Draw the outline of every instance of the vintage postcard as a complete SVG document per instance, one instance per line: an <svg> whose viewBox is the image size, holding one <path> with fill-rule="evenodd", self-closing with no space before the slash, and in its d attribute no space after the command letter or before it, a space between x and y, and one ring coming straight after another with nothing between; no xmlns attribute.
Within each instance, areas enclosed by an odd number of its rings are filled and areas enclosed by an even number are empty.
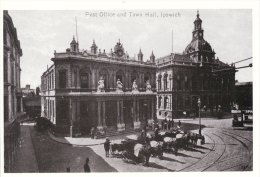
<svg viewBox="0 0 260 177"><path fill-rule="evenodd" d="M256 175L255 154L253 133L259 126L255 124L255 111L253 101L253 67L255 67L254 42L254 34L255 14L252 8L201 8L197 5L193 8L148 8L138 9L132 8L110 9L94 8L83 10L52 10L2 9L3 19L3 137L3 144L1 148L3 152L3 173L27 173L138 172L169 172L165 175L177 175L181 172L246 172Z"/></svg>

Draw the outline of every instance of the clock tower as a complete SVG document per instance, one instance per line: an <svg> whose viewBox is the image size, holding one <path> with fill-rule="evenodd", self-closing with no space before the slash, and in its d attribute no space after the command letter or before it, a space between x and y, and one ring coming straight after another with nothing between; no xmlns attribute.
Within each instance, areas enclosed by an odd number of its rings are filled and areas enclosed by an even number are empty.
<svg viewBox="0 0 260 177"><path fill-rule="evenodd" d="M192 33L193 36L192 37L193 40L199 39L203 39L203 37L204 29L203 31L201 24L202 26L202 21L199 17L199 11L197 11L197 17L194 22L194 29Z"/></svg>
<svg viewBox="0 0 260 177"><path fill-rule="evenodd" d="M119 57L120 58L124 56L125 54L124 49L122 43L121 44L119 39L119 43L118 41L114 48L114 52L115 56Z"/></svg>

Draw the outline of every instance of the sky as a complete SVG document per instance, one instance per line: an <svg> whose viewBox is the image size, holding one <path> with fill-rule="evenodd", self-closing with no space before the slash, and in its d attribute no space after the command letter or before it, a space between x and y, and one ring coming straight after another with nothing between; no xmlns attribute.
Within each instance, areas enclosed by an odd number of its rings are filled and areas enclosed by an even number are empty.
<svg viewBox="0 0 260 177"><path fill-rule="evenodd" d="M36 11L9 11L17 31L23 52L21 59L21 86L23 87L29 83L33 89L40 85L42 73L54 63L50 60L54 55L54 49L58 52L65 52L76 33L76 26L75 17L77 17L77 26L79 46L80 50L89 50L94 39L99 49L109 51L120 40L130 57L137 57L140 47L144 55L144 60L148 60L152 50L156 58L167 55L172 52L172 43L174 53L182 53L192 39L193 21L196 19L197 9L191 10L186 10L174 9L172 10L140 10L104 11L100 10L92 11L46 11L42 10ZM240 10L229 9L225 10L209 10L203 9L198 11L202 20L202 26L204 30L204 39L209 42L211 46L215 51L218 58L225 63L232 63L252 56L252 11L244 9ZM236 80L243 82L252 81L252 68L240 69L236 74ZM248 61L236 64L237 67L247 65L253 61L249 59ZM151 16L149 17L145 16L148 12ZM169 16L161 16L161 14L167 15Z"/></svg>

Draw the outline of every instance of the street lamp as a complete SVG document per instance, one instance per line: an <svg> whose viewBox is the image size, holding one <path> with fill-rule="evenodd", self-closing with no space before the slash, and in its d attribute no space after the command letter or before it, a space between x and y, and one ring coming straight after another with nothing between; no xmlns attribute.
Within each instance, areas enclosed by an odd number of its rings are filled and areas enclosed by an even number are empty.
<svg viewBox="0 0 260 177"><path fill-rule="evenodd" d="M198 98L198 102L199 116L199 135L201 135L201 123L200 110L201 102L200 98Z"/></svg>

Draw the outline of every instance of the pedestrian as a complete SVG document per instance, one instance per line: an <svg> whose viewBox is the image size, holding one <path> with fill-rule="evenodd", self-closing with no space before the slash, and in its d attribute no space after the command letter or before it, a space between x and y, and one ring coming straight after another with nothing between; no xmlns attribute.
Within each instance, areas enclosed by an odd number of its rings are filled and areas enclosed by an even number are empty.
<svg viewBox="0 0 260 177"><path fill-rule="evenodd" d="M172 119L171 123L171 127L174 128L174 120Z"/></svg>
<svg viewBox="0 0 260 177"><path fill-rule="evenodd" d="M109 157L110 143L110 141L108 137L107 136L105 143L104 142L104 147L106 155L106 157Z"/></svg>
<svg viewBox="0 0 260 177"><path fill-rule="evenodd" d="M161 123L161 129L164 130L164 120L162 120Z"/></svg>
<svg viewBox="0 0 260 177"><path fill-rule="evenodd" d="M169 118L168 123L168 130L172 129L171 128L171 120Z"/></svg>
<svg viewBox="0 0 260 177"><path fill-rule="evenodd" d="M178 126L181 127L181 121L179 119Z"/></svg>
<svg viewBox="0 0 260 177"><path fill-rule="evenodd" d="M84 166L84 172L90 172L90 168L88 162L89 164L89 158L87 156Z"/></svg>
<svg viewBox="0 0 260 177"><path fill-rule="evenodd" d="M94 139L95 133L95 128L93 126L91 129L91 139Z"/></svg>
<svg viewBox="0 0 260 177"><path fill-rule="evenodd" d="M67 167L66 170L66 172L70 172L70 167Z"/></svg>
<svg viewBox="0 0 260 177"><path fill-rule="evenodd" d="M166 118L165 117L164 124L164 129L167 130L167 127L168 123Z"/></svg>

